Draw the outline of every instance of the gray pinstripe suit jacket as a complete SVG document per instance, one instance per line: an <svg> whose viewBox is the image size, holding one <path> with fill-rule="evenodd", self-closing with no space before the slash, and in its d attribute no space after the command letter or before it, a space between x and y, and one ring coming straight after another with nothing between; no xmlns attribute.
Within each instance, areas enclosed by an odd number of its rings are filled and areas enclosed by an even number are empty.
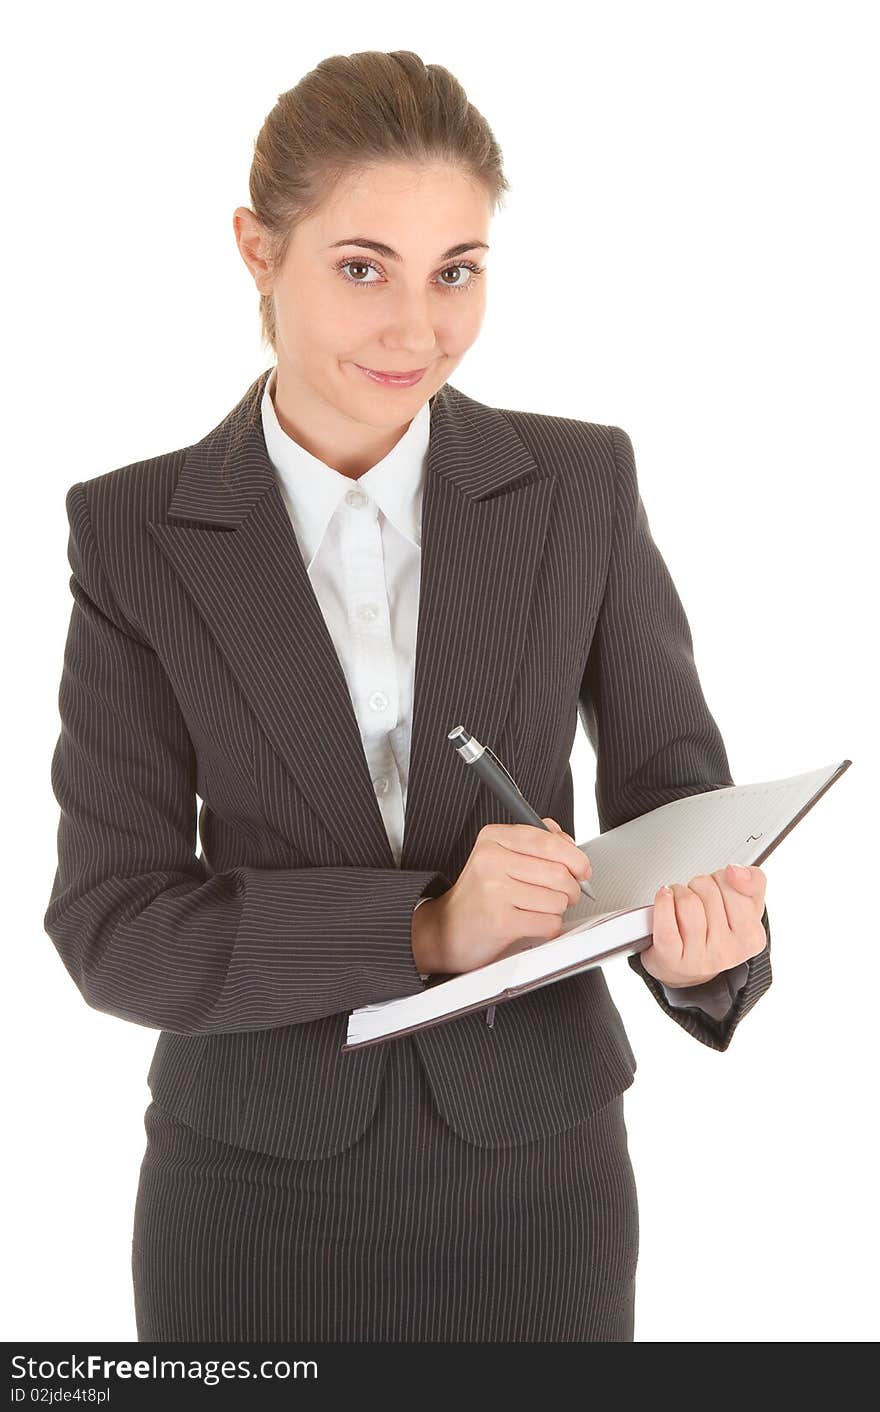
<svg viewBox="0 0 880 1412"><path fill-rule="evenodd" d="M59 697L61 731L52 762L52 785L59 804L58 865L44 926L86 1001L101 1010L160 1031L148 1077L153 1096L204 1134L279 1155L312 1158L342 1151L364 1131L378 1100L387 1045L341 1053L350 1009L422 989L411 950L411 915L418 898L448 890L463 868L482 824L499 820L499 805L453 755L446 732L459 721L496 749L537 811L574 831L570 755L579 716L597 755L596 799L602 832L679 796L732 785L723 739L701 693L684 609L645 520L630 438L620 428L490 407L447 384L434 396L422 525L422 558L409 787L401 868L395 867L341 666L303 563L263 438L259 410L268 368L216 428L196 444L77 483L67 492L72 605ZM492 1029L479 1011L413 1035L439 1110L460 1136L482 1147L515 1144L571 1126L632 1084L637 1062L600 968L499 1005ZM767 947L749 962L749 978L724 1021L671 1005L635 955L627 959L669 1017L700 1041L724 1051L737 1024L771 983L767 911Z"/></svg>

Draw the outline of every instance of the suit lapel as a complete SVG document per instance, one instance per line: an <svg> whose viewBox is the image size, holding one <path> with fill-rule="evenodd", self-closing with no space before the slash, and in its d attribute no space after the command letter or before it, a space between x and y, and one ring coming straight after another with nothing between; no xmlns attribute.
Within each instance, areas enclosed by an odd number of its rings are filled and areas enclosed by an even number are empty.
<svg viewBox="0 0 880 1412"><path fill-rule="evenodd" d="M184 584L278 755L353 867L396 866L374 790L345 676L309 578L265 444L259 408L269 368L221 423L188 452L164 520L149 522L148 530ZM432 400L430 445L422 511L422 549L410 764L402 868L436 868L449 854L475 804L480 781L456 757L446 734L460 723L489 746L497 742L505 720L511 685L522 651L555 481L542 472L501 413L445 384Z"/></svg>

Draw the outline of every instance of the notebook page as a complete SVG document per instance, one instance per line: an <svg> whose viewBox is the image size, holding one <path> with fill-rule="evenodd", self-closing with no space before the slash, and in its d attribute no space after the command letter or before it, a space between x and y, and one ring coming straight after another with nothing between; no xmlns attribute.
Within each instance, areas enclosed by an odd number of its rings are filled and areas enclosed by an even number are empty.
<svg viewBox="0 0 880 1412"><path fill-rule="evenodd" d="M750 864L769 852L794 819L840 769L841 761L823 768L787 778L713 790L675 800L578 846L590 859L593 869L591 883L596 901L583 896L562 916L566 931L614 911L652 905L657 890L663 883L686 883L698 873L710 874L731 863Z"/></svg>

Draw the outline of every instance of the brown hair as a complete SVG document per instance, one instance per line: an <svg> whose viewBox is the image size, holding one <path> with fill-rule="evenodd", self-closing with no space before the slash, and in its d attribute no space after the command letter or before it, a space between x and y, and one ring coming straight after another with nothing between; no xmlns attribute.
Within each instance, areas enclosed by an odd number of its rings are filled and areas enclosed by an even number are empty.
<svg viewBox="0 0 880 1412"><path fill-rule="evenodd" d="M338 181L357 170L383 162L450 163L484 185L493 214L510 188L501 169L502 153L486 120L469 101L459 81L443 66L425 63L411 50L371 51L327 57L278 99L257 136L249 180L251 207L268 234L272 267L282 265L296 224L314 214ZM274 303L270 293L259 295L263 342L276 352Z"/></svg>

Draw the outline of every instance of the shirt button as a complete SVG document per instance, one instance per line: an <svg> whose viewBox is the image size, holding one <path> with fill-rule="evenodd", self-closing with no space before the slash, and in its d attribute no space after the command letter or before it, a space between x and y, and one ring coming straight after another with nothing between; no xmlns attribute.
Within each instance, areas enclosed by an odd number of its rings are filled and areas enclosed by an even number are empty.
<svg viewBox="0 0 880 1412"><path fill-rule="evenodd" d="M357 611L357 616L361 619L367 621L371 621L375 619L378 611L376 606L371 603L361 605Z"/></svg>
<svg viewBox="0 0 880 1412"><path fill-rule="evenodd" d="M346 493L345 500L348 505L357 508L364 506L367 502L367 496L360 490L353 489Z"/></svg>
<svg viewBox="0 0 880 1412"><path fill-rule="evenodd" d="M389 698L383 691L375 691L369 698L369 704L372 709L376 711L381 711L386 709L389 704Z"/></svg>

